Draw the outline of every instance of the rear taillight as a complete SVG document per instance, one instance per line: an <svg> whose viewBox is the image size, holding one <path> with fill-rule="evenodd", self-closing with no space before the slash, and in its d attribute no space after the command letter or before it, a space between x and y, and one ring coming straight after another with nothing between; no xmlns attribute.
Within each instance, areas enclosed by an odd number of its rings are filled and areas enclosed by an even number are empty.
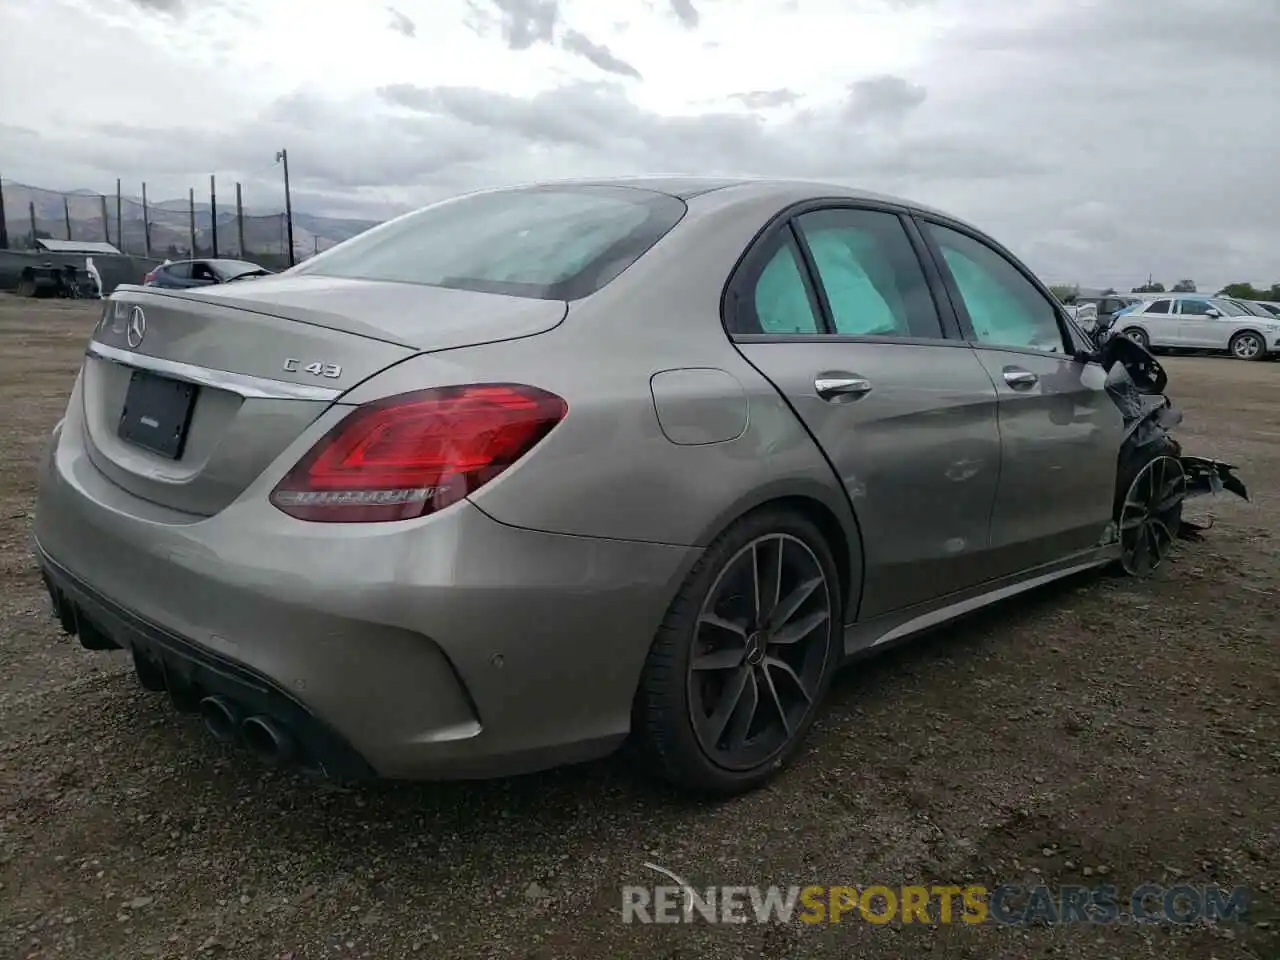
<svg viewBox="0 0 1280 960"><path fill-rule="evenodd" d="M537 388L518 384L478 384L429 389L390 397L359 407L330 430L276 486L269 497L275 507L296 518L322 522L373 522L412 519L437 511L467 496L521 458L564 418L568 406L562 398Z"/></svg>
<svg viewBox="0 0 1280 960"><path fill-rule="evenodd" d="M156 269L145 274L144 279L144 285L152 283L155 280L157 273Z"/></svg>

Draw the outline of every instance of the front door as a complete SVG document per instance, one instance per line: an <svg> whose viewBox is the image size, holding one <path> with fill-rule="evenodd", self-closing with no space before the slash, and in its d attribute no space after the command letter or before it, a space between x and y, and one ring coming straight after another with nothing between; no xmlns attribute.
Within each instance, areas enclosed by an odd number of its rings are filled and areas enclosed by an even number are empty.
<svg viewBox="0 0 1280 960"><path fill-rule="evenodd" d="M1105 373L1099 365L1073 359L1057 306L1017 264L977 235L927 220L921 227L934 245L964 329L998 393L1002 464L991 535L1003 572L1012 573L1064 559L1098 545L1112 517L1117 460L1122 432L1121 414L1105 392Z"/></svg>
<svg viewBox="0 0 1280 960"><path fill-rule="evenodd" d="M1212 305L1208 299L1180 298L1176 303L1177 315L1177 323L1179 330L1180 346L1193 349L1225 349L1227 328L1223 321L1209 314Z"/></svg>
<svg viewBox="0 0 1280 960"><path fill-rule="evenodd" d="M860 618L867 618L970 587L990 577L989 523L999 478L1000 452L995 390L980 361L961 339L946 340L930 288L901 218L893 211L844 206L807 212L778 227L751 252L734 284L732 330L742 354L778 388L821 446L850 498L862 535L864 582Z"/></svg>

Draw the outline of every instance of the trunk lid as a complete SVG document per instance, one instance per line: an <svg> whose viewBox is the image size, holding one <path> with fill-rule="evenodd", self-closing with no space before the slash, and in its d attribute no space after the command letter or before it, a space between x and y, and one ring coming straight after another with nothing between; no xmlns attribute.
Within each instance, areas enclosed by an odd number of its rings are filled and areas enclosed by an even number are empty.
<svg viewBox="0 0 1280 960"><path fill-rule="evenodd" d="M123 286L108 301L88 347L82 377L83 410L89 456L104 475L136 496L197 516L210 516L228 505L345 391L388 367L417 354L532 335L555 327L568 309L563 301L533 300L441 288L320 278L271 277L194 292ZM185 438L180 448L170 440L179 435Z"/></svg>

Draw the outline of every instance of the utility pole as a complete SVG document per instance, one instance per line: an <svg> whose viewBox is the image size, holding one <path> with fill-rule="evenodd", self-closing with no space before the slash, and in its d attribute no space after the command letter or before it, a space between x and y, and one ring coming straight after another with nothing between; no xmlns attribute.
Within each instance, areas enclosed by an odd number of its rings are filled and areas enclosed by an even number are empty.
<svg viewBox="0 0 1280 960"><path fill-rule="evenodd" d="M31 249L36 249L37 245L38 232L37 227L37 220L34 201L29 201L28 207L31 230Z"/></svg>
<svg viewBox="0 0 1280 960"><path fill-rule="evenodd" d="M212 254L213 258L217 258L219 254L218 248L217 227L216 192L215 175L210 175L211 222L211 232Z"/></svg>
<svg viewBox="0 0 1280 960"><path fill-rule="evenodd" d="M69 201L66 195L64 195L64 218L66 235L65 239L69 241L72 240L72 234L71 219L69 209Z"/></svg>
<svg viewBox="0 0 1280 960"><path fill-rule="evenodd" d="M101 215L103 220L104 238L104 242L111 243L110 233L110 229L107 199L105 195L100 195L101 207Z"/></svg>
<svg viewBox="0 0 1280 960"><path fill-rule="evenodd" d="M194 195L194 188L189 188L189 219L190 241L190 257L194 258L198 256L196 248L196 219Z"/></svg>
<svg viewBox="0 0 1280 960"><path fill-rule="evenodd" d="M5 211L3 184L3 178L0 176L0 250L9 248L9 240L7 228L7 223Z"/></svg>
<svg viewBox="0 0 1280 960"><path fill-rule="evenodd" d="M235 186L236 200L236 210L237 228L239 248L239 256L242 258L247 258L247 251L245 246L244 227L244 217L242 199L242 186L238 181Z"/></svg>
<svg viewBox="0 0 1280 960"><path fill-rule="evenodd" d="M151 245L149 219L149 209L147 195L147 187L145 181L142 184L142 204L143 220L144 242L144 253L147 258L151 258Z"/></svg>
<svg viewBox="0 0 1280 960"><path fill-rule="evenodd" d="M122 205L122 199L121 180L117 177L116 202L117 229L116 232L116 246L123 254Z"/></svg>
<svg viewBox="0 0 1280 960"><path fill-rule="evenodd" d="M295 265L295 259L293 229L291 206L291 197L287 149L281 149L276 156L276 160L283 164L284 186L285 194L288 254L290 266Z"/></svg>

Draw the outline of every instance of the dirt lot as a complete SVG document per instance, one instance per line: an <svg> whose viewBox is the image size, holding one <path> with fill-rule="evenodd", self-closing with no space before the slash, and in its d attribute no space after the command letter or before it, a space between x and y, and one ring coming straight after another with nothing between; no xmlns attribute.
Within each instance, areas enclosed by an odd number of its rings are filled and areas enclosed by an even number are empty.
<svg viewBox="0 0 1280 960"><path fill-rule="evenodd" d="M0 296L0 400L8 454L0 470L0 953L17 957L466 957L735 958L739 957L1280 958L1280 522L1280 363L1249 364L1209 357L1170 360L1171 393L1188 414L1180 435L1192 450L1235 461L1255 495L1252 505L1224 497L1201 509L1218 520L1204 543L1184 545L1152 582L1091 576L1015 604L846 672L802 762L767 791L720 806L689 806L652 786L619 760L506 782L454 785L389 785L348 791L258 769L242 756L227 755L193 722L139 688L120 655L91 654L55 632L27 546L35 460L64 403L96 311L87 305L32 305ZM876 926L856 919L836 926L635 926L620 922L621 885L654 883L643 861L659 863L696 884L1112 883L1123 900L1141 883L1247 885L1256 897L1247 923L1210 926Z"/></svg>

